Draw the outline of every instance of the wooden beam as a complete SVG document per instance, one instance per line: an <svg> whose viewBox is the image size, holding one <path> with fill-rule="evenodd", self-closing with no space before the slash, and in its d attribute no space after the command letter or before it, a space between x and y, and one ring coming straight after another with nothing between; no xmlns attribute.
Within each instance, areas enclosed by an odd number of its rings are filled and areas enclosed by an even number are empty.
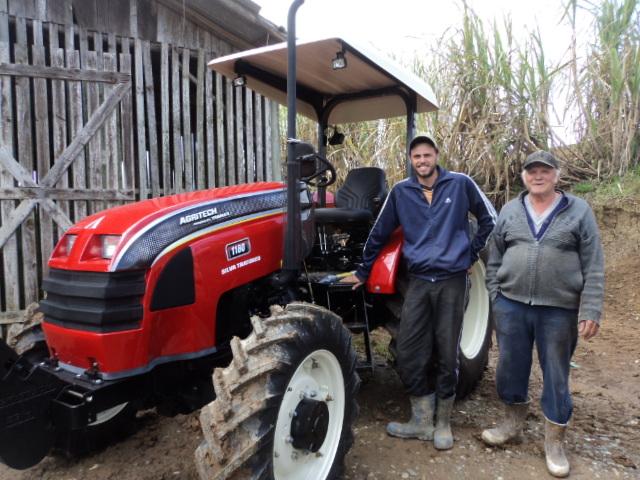
<svg viewBox="0 0 640 480"><path fill-rule="evenodd" d="M25 321L24 314L25 316L25 309L20 311L14 311L0 312L0 325L6 325L16 323L24 323Z"/></svg>
<svg viewBox="0 0 640 480"><path fill-rule="evenodd" d="M111 201L132 201L136 199L133 190L126 191L110 189L106 190L86 189L52 188L33 186L27 187L7 188L0 188L0 200L46 199L47 198L54 200L77 200L90 201L94 200Z"/></svg>
<svg viewBox="0 0 640 480"><path fill-rule="evenodd" d="M4 223L0 229L0 248L2 248L7 241L13 234L18 227L20 227L23 221L29 216L38 200L25 200L14 210L13 210L9 216L7 223Z"/></svg>
<svg viewBox="0 0 640 480"><path fill-rule="evenodd" d="M116 84L121 83L126 83L130 81L130 75L125 73L83 70L75 68L64 68L43 66L18 64L0 63L0 75L19 76L43 78L48 78L56 80L90 81Z"/></svg>

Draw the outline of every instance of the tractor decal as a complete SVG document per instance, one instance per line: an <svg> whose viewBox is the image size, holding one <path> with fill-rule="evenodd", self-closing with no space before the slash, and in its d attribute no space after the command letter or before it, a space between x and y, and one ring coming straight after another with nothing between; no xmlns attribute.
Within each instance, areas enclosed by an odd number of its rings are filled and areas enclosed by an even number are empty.
<svg viewBox="0 0 640 480"><path fill-rule="evenodd" d="M282 190L273 190L266 192L259 192L253 195L205 202L172 212L158 219L145 227L128 241L119 252L110 269L112 271L137 269L149 266L159 254L178 246L177 242L183 243L187 238L192 239L191 234L204 234L201 230L219 226L224 222L226 226L245 219L253 215L281 210L284 206L286 201L286 192Z"/></svg>

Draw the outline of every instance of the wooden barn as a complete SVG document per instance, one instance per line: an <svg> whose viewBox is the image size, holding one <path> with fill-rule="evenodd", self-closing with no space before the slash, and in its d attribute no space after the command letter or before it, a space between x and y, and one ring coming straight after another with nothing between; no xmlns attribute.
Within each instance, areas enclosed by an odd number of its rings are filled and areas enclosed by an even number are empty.
<svg viewBox="0 0 640 480"><path fill-rule="evenodd" d="M249 89L233 86L229 80L206 69L210 59L236 51L284 41L284 32L259 15L259 6L249 0L0 0L0 335L6 334L8 324L22 321L24 308L41 297L40 285L48 258L61 233L76 221L89 214L125 202L217 186L279 178L277 106Z"/></svg>

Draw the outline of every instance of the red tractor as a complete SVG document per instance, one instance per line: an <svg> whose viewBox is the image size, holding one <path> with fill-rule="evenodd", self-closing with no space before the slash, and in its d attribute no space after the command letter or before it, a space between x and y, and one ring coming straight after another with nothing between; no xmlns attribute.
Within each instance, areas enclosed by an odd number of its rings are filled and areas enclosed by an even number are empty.
<svg viewBox="0 0 640 480"><path fill-rule="evenodd" d="M329 125L407 114L407 138L414 136L414 114L436 109L432 93L423 82L363 47L338 38L295 44L295 11L303 1L297 0L290 11L289 44L262 48L212 61L211 68L230 76L237 76L255 90L283 102L288 91L289 136L287 158L287 183L255 183L180 194L113 208L88 217L67 230L49 260L50 273L42 285L47 294L40 304L44 322L24 336L29 346L21 356L0 341L0 461L19 470L36 464L54 447L73 453L91 448L127 428L138 408L154 406L168 415L200 409L204 439L195 456L201 478L333 479L339 476L345 455L354 441L352 429L357 413L358 367L373 369L368 331L384 325L394 334L403 295L402 233L398 230L379 258L366 285L355 291L335 280L359 263L365 240L388 189L383 170L374 168L353 169L335 195L335 208L324 206L326 187L336 180L336 171L325 158L324 133ZM484 285L484 267L480 261L474 267L461 344L459 397L467 394L483 374L490 341L489 301ZM296 109L318 121L321 141L317 149L294 139ZM366 359L358 363L349 330L364 334ZM337 51L349 64L345 70L332 63ZM318 203L313 201L312 190L317 190Z"/></svg>

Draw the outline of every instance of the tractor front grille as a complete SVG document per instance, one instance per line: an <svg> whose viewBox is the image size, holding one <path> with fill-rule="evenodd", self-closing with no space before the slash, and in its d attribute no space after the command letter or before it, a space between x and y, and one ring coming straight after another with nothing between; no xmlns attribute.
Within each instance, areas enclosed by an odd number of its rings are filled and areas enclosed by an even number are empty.
<svg viewBox="0 0 640 480"><path fill-rule="evenodd" d="M44 313L45 321L67 328L104 332L110 332L138 328L143 315L142 297L145 291L145 271L109 272L85 272L51 269L49 275L43 282L43 288L46 292L46 298L40 302L40 310Z"/></svg>

